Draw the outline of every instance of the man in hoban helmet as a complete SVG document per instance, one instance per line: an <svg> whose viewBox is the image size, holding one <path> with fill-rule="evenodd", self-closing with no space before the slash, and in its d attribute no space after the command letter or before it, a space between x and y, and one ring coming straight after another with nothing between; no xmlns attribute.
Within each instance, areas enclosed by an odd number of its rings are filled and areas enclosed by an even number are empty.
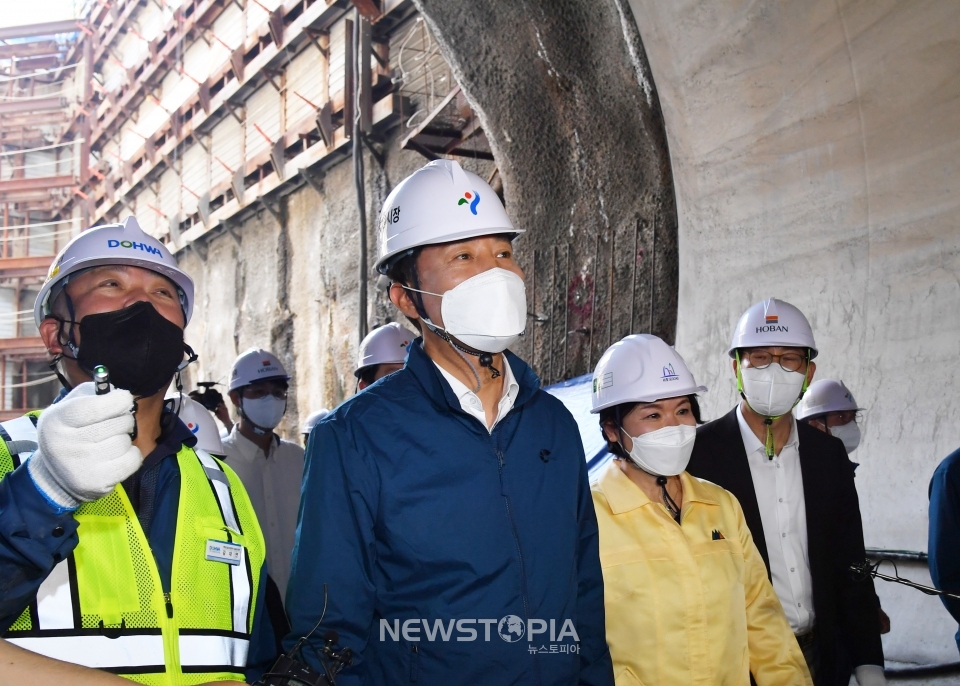
<svg viewBox="0 0 960 686"><path fill-rule="evenodd" d="M275 655L274 635L262 609L266 575L264 541L244 486L228 466L196 446L196 438L163 400L172 379L195 357L182 336L194 303L194 284L163 245L141 231L133 217L123 223L93 228L77 236L59 253L36 300L35 320L66 391L49 409L0 424L0 629L8 640L26 649L72 663L104 669L147 684L188 684L233 680L259 675ZM98 387L90 380L99 365L106 367L111 385Z"/></svg>
<svg viewBox="0 0 960 686"><path fill-rule="evenodd" d="M852 666L860 686L882 686L885 682L877 602L872 581L855 579L849 568L865 559L861 517L852 466L840 441L794 418L792 411L808 389L816 371L815 357L818 353L811 326L801 311L789 303L771 298L752 305L740 318L728 351L741 400L728 414L699 428L687 471L727 489L737 497L780 602L801 648L816 686L847 686Z"/></svg>
<svg viewBox="0 0 960 686"><path fill-rule="evenodd" d="M605 639L602 576L599 561L597 524L590 494L583 449L576 423L559 401L543 391L533 371L508 349L525 332L527 315L523 275L515 260L511 241L518 234L490 186L450 160L437 160L405 179L388 197L380 214L378 270L391 278L390 300L423 334L410 345L404 366L340 405L314 427L307 451L298 534L286 603L294 632L285 640L289 645L316 625L329 592L323 627L337 631L341 646L352 648L357 661L337 679L342 686L399 684L613 684L612 666ZM513 614L524 638L507 642L498 632L498 623ZM319 668L309 649L304 656Z"/></svg>

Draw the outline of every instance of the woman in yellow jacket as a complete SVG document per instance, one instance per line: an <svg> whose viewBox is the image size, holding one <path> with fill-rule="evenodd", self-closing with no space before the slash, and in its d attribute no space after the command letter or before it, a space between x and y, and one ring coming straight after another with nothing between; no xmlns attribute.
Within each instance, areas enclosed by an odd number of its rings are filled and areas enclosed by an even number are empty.
<svg viewBox="0 0 960 686"><path fill-rule="evenodd" d="M608 349L597 365L593 379L593 413L600 413L600 424L615 459L606 465L592 491L599 527L601 564L603 568L607 634L617 686L750 685L751 673L759 686L813 685L806 664L776 596L736 498L726 490L685 473L700 416L695 394L700 390L679 354L657 337L643 334L628 336Z"/></svg>

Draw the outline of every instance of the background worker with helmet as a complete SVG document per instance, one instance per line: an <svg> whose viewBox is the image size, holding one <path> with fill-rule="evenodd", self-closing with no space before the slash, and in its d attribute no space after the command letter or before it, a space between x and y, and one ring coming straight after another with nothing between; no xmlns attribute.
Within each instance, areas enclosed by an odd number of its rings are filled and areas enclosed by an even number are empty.
<svg viewBox="0 0 960 686"><path fill-rule="evenodd" d="M541 390L538 378L526 364L507 350L525 332L527 313L523 276L513 257L511 241L518 233L489 184L450 160L436 160L405 179L389 195L380 213L378 270L389 275L391 301L423 334L410 345L405 366L342 404L313 428L306 461L298 536L287 600L293 630L286 645L307 634L322 614L325 588L330 590L324 622L357 657L355 664L339 675L340 686L463 683L478 686L514 683L613 685L613 676L606 641L597 530L581 440L575 421L558 400ZM303 653L315 669L319 667L309 650Z"/></svg>
<svg viewBox="0 0 960 686"><path fill-rule="evenodd" d="M725 490L686 472L700 419L696 393L707 390L696 383L680 355L658 337L642 334L628 336L604 352L593 374L592 413L600 415L600 426L614 459L607 464L591 489L599 523L601 563L603 567L607 638L618 683L656 685L709 683L749 685L752 677L757 685L812 684L805 660L782 610L736 498Z"/></svg>
<svg viewBox="0 0 960 686"><path fill-rule="evenodd" d="M859 407L851 392L841 380L821 379L811 383L796 409L796 419L841 440L848 456L857 450L861 439L860 418L865 408ZM890 619L880 606L879 597L877 602L881 634L889 633L891 628ZM850 458L854 471L860 465Z"/></svg>
<svg viewBox="0 0 960 686"><path fill-rule="evenodd" d="M797 419L841 440L848 455L856 451L862 438L858 418L865 408L859 407L849 389L839 380L823 379L812 382L796 409Z"/></svg>
<svg viewBox="0 0 960 686"><path fill-rule="evenodd" d="M811 328L802 312L789 303L771 298L751 306L738 321L729 351L741 401L730 413L699 428L688 472L726 488L737 497L791 627L796 634L817 686L848 685L851 673L838 662L837 645L842 644L862 686L885 684L876 597L871 580L854 580L849 565L865 560L861 517L852 468L840 441L795 420L792 412L813 379L817 349Z"/></svg>
<svg viewBox="0 0 960 686"><path fill-rule="evenodd" d="M271 609L285 595L290 568L290 558L294 544L302 474L304 450L298 444L280 438L274 431L286 412L289 377L283 365L275 355L261 348L251 348L238 356L232 366L229 385L229 396L240 418L223 442L226 459L245 485L264 532L270 576L280 590L277 598L269 598Z"/></svg>
<svg viewBox="0 0 960 686"><path fill-rule="evenodd" d="M211 413L200 403L181 393L168 395L167 399L170 404L171 410L197 439L196 447L222 459L225 455L222 442L218 428Z"/></svg>
<svg viewBox="0 0 960 686"><path fill-rule="evenodd" d="M164 406L164 394L172 379L194 357L182 337L194 303L193 283L162 244L142 232L133 217L120 224L94 228L73 239L57 257L37 298L34 318L68 393L40 415L3 423L0 457L0 629L10 641L29 650L73 663L110 670L144 683L196 683L256 677L275 655L274 639L263 612L264 544L256 517L242 484L230 468L196 445L195 435ZM96 390L91 378L97 365L107 366L111 384Z"/></svg>
<svg viewBox="0 0 960 686"><path fill-rule="evenodd" d="M306 447L310 434L317 423L324 418L330 413L330 410L324 408L310 414L304 421L301 426L301 433L304 447Z"/></svg>
<svg viewBox="0 0 960 686"><path fill-rule="evenodd" d="M402 368L407 353L407 349L413 337L409 331L399 323L392 322L371 331L360 344L356 367L354 374L358 380L357 390L362 390L383 377Z"/></svg>

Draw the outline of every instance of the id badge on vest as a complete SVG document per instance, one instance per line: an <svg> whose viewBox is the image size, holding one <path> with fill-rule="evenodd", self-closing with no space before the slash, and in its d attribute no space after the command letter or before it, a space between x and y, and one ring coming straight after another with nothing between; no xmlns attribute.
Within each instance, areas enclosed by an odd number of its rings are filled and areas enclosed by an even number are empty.
<svg viewBox="0 0 960 686"><path fill-rule="evenodd" d="M223 541L208 539L206 543L205 559L209 561L220 562L232 565L239 565L242 561L242 546Z"/></svg>

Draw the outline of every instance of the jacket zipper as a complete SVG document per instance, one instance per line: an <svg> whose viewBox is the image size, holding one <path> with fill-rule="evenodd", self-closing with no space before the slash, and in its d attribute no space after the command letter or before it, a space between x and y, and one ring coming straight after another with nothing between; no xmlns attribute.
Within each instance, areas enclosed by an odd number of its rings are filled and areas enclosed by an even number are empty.
<svg viewBox="0 0 960 686"><path fill-rule="evenodd" d="M507 516L511 526L511 530L518 556L521 576L521 595L524 611L524 619L529 620L529 613L526 583L525 565L521 548L515 520L512 513L509 498L504 491L504 480L503 475L504 459L501 451L498 446L495 450L498 462L498 466L501 485L501 492L504 502Z"/></svg>
<svg viewBox="0 0 960 686"><path fill-rule="evenodd" d="M411 649L410 667L409 680L416 683L419 679L419 654L418 645L414 644Z"/></svg>

